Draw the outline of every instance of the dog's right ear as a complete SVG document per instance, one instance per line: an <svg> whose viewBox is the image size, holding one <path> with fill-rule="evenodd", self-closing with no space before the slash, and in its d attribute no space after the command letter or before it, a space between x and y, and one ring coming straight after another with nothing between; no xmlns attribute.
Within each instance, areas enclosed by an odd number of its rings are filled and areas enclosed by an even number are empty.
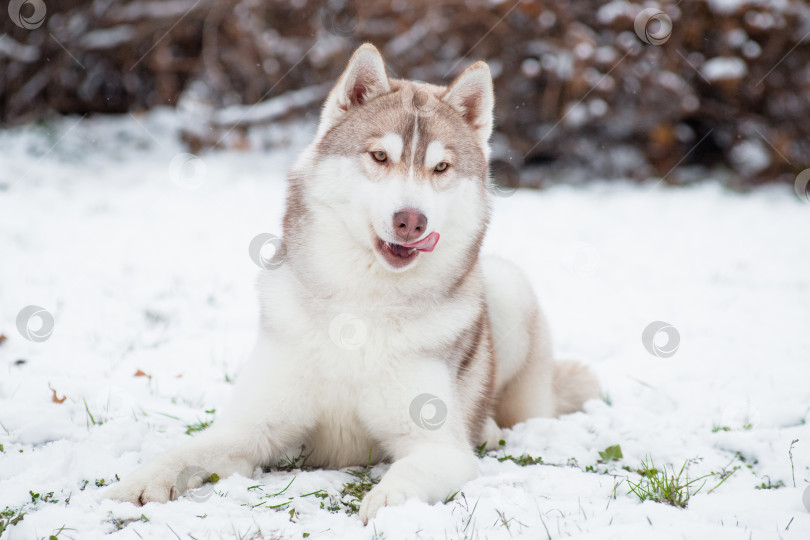
<svg viewBox="0 0 810 540"><path fill-rule="evenodd" d="M352 107L362 105L373 98L389 92L390 87L383 59L378 50L369 42L359 47L352 56L345 70L328 96L322 111L317 137L322 135L339 120L342 115Z"/></svg>

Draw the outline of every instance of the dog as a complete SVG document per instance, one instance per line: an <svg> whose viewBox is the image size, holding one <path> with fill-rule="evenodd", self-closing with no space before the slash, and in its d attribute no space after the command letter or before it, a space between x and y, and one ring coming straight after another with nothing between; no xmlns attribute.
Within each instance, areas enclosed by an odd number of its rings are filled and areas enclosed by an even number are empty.
<svg viewBox="0 0 810 540"><path fill-rule="evenodd" d="M241 373L226 411L209 429L109 488L106 497L139 504L174 500L186 489L198 487L210 474L252 476L256 467L275 463L286 453L303 445L311 451L307 464L331 469L390 460L390 469L362 500L358 514L365 524L382 508L414 498L431 503L442 500L477 475L476 445L496 449L505 429L533 417L550 417L580 410L586 400L600 396L599 382L587 368L574 362L553 362L548 326L527 280L509 261L479 256L490 216L489 140L493 126L494 90L487 63L473 63L447 87L389 78L381 54L372 44L358 47L324 104L314 142L304 150L289 172L283 236L275 258L284 261L262 271L258 279L260 330L257 344Z"/></svg>

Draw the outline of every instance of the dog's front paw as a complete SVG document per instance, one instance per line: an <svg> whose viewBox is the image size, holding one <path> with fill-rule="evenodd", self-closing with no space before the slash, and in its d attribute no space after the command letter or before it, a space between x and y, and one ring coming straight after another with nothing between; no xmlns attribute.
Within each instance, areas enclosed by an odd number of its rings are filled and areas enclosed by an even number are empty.
<svg viewBox="0 0 810 540"><path fill-rule="evenodd" d="M178 474L175 467L162 467L153 465L140 470L133 475L109 487L103 495L104 498L128 502L141 506L150 502L164 503L176 499L187 490L199 487L211 475L199 467L184 467Z"/></svg>
<svg viewBox="0 0 810 540"><path fill-rule="evenodd" d="M409 499L418 497L419 493L415 485L407 481L401 480L390 480L386 479L376 486L364 497L359 510L359 516L365 525L374 517L380 508L387 506L393 506L402 504Z"/></svg>
<svg viewBox="0 0 810 540"><path fill-rule="evenodd" d="M128 502L141 506L149 502L155 502L164 503L176 499L179 494L174 482L164 477L154 477L146 478L141 474L137 474L109 487L104 494L104 498L118 500L124 502Z"/></svg>

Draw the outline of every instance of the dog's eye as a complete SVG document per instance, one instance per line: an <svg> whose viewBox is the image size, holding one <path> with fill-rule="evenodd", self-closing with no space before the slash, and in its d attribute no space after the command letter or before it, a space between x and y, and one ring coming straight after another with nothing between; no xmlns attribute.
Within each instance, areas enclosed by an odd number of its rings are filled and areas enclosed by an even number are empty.
<svg viewBox="0 0 810 540"><path fill-rule="evenodd" d="M373 151L375 152L371 152L372 157L377 161L382 163L387 161L387 156L386 152L382 151Z"/></svg>
<svg viewBox="0 0 810 540"><path fill-rule="evenodd" d="M441 162L435 166L434 171L437 172L442 172L446 171L449 167L449 164L445 162Z"/></svg>

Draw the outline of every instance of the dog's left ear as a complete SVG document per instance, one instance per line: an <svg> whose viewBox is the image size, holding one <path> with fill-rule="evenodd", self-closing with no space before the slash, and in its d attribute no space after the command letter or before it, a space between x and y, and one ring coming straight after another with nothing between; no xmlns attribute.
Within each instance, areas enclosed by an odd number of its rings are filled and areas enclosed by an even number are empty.
<svg viewBox="0 0 810 540"><path fill-rule="evenodd" d="M482 61L478 61L466 69L451 83L441 99L458 111L462 116L474 129L483 148L488 150L488 140L491 134L493 126L494 93L492 77L488 65Z"/></svg>
<svg viewBox="0 0 810 540"><path fill-rule="evenodd" d="M378 50L369 42L359 47L352 56L346 68L335 86L331 91L323 107L317 136L319 137L335 124L351 107L361 106L375 97L390 92L390 87L383 59Z"/></svg>

